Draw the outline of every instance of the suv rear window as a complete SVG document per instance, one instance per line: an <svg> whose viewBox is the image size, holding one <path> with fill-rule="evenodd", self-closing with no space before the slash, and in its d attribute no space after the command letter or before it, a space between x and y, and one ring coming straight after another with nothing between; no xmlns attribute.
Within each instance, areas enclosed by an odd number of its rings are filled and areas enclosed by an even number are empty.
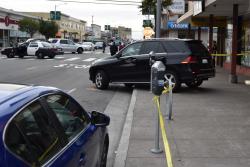
<svg viewBox="0 0 250 167"><path fill-rule="evenodd" d="M191 51L193 55L198 55L203 56L201 55L205 56L209 55L209 53L206 47L199 41L187 41L186 43Z"/></svg>
<svg viewBox="0 0 250 167"><path fill-rule="evenodd" d="M163 42L163 44L166 49L168 53L172 53L185 52L189 52L189 50L185 43L186 42L180 41L167 41Z"/></svg>

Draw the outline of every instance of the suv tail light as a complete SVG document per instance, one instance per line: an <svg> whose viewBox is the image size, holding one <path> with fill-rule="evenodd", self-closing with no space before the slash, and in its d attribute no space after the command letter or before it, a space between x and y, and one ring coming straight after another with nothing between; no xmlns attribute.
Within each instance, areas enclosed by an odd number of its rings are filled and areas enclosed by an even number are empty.
<svg viewBox="0 0 250 167"><path fill-rule="evenodd" d="M180 63L184 64L197 63L198 63L197 57L191 55L189 56Z"/></svg>

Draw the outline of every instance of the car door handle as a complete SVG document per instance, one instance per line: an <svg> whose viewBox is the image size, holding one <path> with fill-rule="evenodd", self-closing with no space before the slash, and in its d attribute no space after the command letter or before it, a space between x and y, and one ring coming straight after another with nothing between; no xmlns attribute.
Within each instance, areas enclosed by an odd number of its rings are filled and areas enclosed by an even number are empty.
<svg viewBox="0 0 250 167"><path fill-rule="evenodd" d="M124 60L126 63L136 63L137 59L135 58L128 58Z"/></svg>
<svg viewBox="0 0 250 167"><path fill-rule="evenodd" d="M81 153L79 161L79 167L84 167L84 166L86 163L86 154L85 153Z"/></svg>

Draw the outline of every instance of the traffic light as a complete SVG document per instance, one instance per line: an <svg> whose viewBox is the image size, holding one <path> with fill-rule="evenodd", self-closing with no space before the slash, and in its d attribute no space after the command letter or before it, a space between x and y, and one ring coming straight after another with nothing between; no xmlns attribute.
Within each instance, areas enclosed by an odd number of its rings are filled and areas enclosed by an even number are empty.
<svg viewBox="0 0 250 167"><path fill-rule="evenodd" d="M110 25L105 25L105 30L110 30Z"/></svg>
<svg viewBox="0 0 250 167"><path fill-rule="evenodd" d="M55 11L50 11L50 19L53 20L61 20L61 12L60 11L56 11L56 13L55 15Z"/></svg>

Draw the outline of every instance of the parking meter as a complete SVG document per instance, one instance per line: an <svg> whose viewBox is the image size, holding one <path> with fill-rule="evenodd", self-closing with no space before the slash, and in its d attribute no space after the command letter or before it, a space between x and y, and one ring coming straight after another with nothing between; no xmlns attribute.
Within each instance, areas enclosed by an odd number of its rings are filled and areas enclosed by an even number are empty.
<svg viewBox="0 0 250 167"><path fill-rule="evenodd" d="M154 61L156 62L152 65L151 70L151 89L152 93L158 96L160 96L161 95L163 90L164 90L164 77L166 69L165 65L161 62L163 61Z"/></svg>

